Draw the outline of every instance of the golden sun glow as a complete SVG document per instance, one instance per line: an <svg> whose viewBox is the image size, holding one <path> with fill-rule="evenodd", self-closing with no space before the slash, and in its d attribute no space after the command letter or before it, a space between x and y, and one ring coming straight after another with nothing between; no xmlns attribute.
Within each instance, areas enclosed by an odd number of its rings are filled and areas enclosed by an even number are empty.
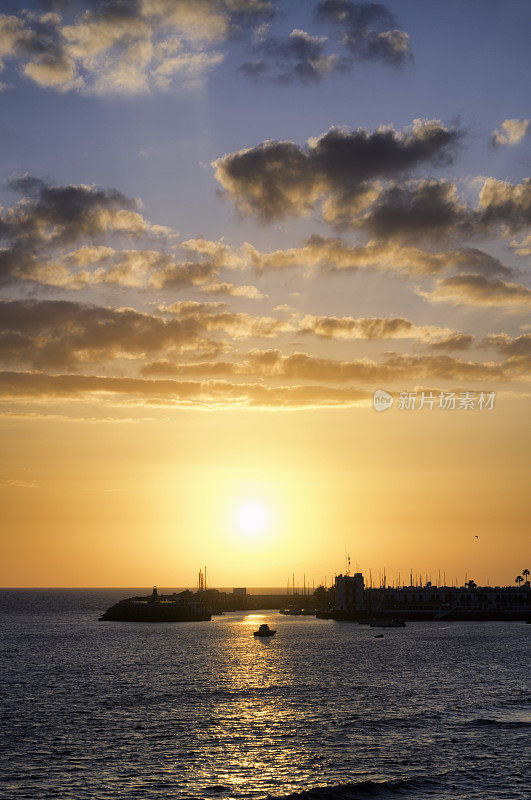
<svg viewBox="0 0 531 800"><path fill-rule="evenodd" d="M269 516L267 509L259 503L252 502L248 502L238 508L236 516L238 527L240 531L248 536L256 536L262 534L265 530L268 524Z"/></svg>

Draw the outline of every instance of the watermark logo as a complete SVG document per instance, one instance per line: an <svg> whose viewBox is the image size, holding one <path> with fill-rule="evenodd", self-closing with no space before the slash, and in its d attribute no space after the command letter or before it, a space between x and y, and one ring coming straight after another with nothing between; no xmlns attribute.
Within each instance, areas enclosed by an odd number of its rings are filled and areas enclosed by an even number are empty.
<svg viewBox="0 0 531 800"><path fill-rule="evenodd" d="M461 410L466 410L492 411L495 405L496 392L482 392L464 391L459 393L442 391L437 393L430 391L413 392L401 391L399 395L397 406L398 410L412 411L426 409L431 411L435 408L448 411Z"/></svg>
<svg viewBox="0 0 531 800"><path fill-rule="evenodd" d="M392 406L394 401L392 396L387 392L383 390L379 389L374 392L373 397L373 406L374 410L379 412L389 410Z"/></svg>
<svg viewBox="0 0 531 800"><path fill-rule="evenodd" d="M491 411L495 409L496 392L470 391L455 392L451 391L399 391L396 406L397 410L404 411L426 410L431 411L435 409L446 411ZM388 410L393 406L394 400L393 396L385 390L377 389L373 395L373 409L379 412Z"/></svg>

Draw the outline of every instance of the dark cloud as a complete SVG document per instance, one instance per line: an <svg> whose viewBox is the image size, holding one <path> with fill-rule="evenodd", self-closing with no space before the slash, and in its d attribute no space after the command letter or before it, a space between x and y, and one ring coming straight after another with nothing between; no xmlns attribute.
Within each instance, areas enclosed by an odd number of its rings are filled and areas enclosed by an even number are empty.
<svg viewBox="0 0 531 800"><path fill-rule="evenodd" d="M399 27L395 17L386 6L376 3L351 2L351 0L324 0L319 2L316 11L317 18L321 21L332 23L340 31L342 43L347 49L354 60L375 60L397 67L413 60L408 34Z"/></svg>
<svg viewBox="0 0 531 800"><path fill-rule="evenodd" d="M213 163L216 177L226 194L234 200L239 211L244 214L253 213L265 220L303 214L312 209L317 201L324 198L332 198L339 207L343 201L352 204L357 198L366 196L370 189L369 181L391 178L426 163L437 165L451 161L453 149L462 134L455 128L448 128L438 121L418 121L409 129L399 132L391 128L381 128L371 132L361 128L351 132L334 127L318 138L301 147L292 142L266 141L255 147L224 156Z"/></svg>
<svg viewBox="0 0 531 800"><path fill-rule="evenodd" d="M352 221L352 225L362 228L378 239L396 239L408 241L421 238L439 239L450 232L454 235L473 232L473 220L466 207L459 202L455 185L448 181L425 180L414 184L394 185L382 191L368 212L362 217Z"/></svg>
<svg viewBox="0 0 531 800"><path fill-rule="evenodd" d="M264 26L258 31L253 49L254 58L241 65L240 69L246 76L255 81L265 79L283 83L298 82L308 84L319 82L328 74L339 71L350 71L357 60L377 61L397 68L413 59L408 34L397 26L396 18L381 4L340 2L319 2L316 11L317 21L331 24L334 36L332 40L325 36L313 34L296 27L288 36L279 36L269 30L269 26Z"/></svg>
<svg viewBox="0 0 531 800"><path fill-rule="evenodd" d="M0 209L0 285L31 276L39 265L54 248L66 246L78 241L94 241L110 232L135 237L149 232L151 227L136 209L137 203L116 190L80 185L57 186L27 175L8 180L8 188L24 196L20 202L6 209Z"/></svg>
<svg viewBox="0 0 531 800"><path fill-rule="evenodd" d="M117 309L68 301L45 300L0 300L0 333L4 337L2 351L10 363L24 362L38 368L57 368L111 360L122 357L141 358L148 354L171 349L176 352L202 347L213 349L220 345L208 338L210 334L224 334L234 339L259 338L273 338L283 332L292 330L291 324L268 316L255 316L228 311L223 303L180 302L160 309L162 313L157 315L140 312L130 308Z"/></svg>
<svg viewBox="0 0 531 800"><path fill-rule="evenodd" d="M123 356L138 358L148 353L170 348L181 350L205 344L205 329L197 319L171 320L129 309L116 309L67 301L1 300L0 305L0 331L4 337L20 337L14 342L9 354L11 363L24 361L38 368L57 368L89 362L109 360Z"/></svg>
<svg viewBox="0 0 531 800"><path fill-rule="evenodd" d="M505 232L516 232L527 228L531 223L531 179L527 179L516 185L488 178L481 189L477 206L464 205L459 199L454 182L442 180L428 180L392 185L383 190L363 216L351 217L350 222L351 227L365 230L372 236L382 240L414 241L424 238L436 241L442 238L484 235L498 228ZM345 222L344 215L340 221Z"/></svg>
<svg viewBox="0 0 531 800"><path fill-rule="evenodd" d="M256 59L256 60L245 62L238 69L248 78L255 81L259 78L264 76L268 71L268 65L264 60Z"/></svg>
<svg viewBox="0 0 531 800"><path fill-rule="evenodd" d="M305 84L316 83L320 81L328 74L335 71L345 71L348 67L347 61L336 54L327 53L327 37L312 35L302 29L295 29L287 36L279 37L269 33L261 37L254 47L254 53L258 58L243 64L240 69L246 76L255 80L265 77L281 83L291 83L296 81Z"/></svg>
<svg viewBox="0 0 531 800"><path fill-rule="evenodd" d="M223 242L213 242L198 238L179 244L183 254L179 259L173 246L168 252L150 247L116 249L108 244L115 239L146 243L171 244L175 239L175 232L150 223L138 212L138 203L117 190L81 185L57 186L28 175L8 181L8 188L23 195L21 201L8 208L0 209L0 284L27 281L78 290L90 285L109 284L159 289L176 289L208 283L216 279L221 268L235 266L238 260Z"/></svg>
<svg viewBox="0 0 531 800"><path fill-rule="evenodd" d="M127 230L145 230L139 216L119 215L123 211L134 211L137 206L136 202L114 189L103 189L91 186L77 185L55 186L35 177L27 175L22 177L10 179L7 184L9 189L25 196L23 203L10 209L8 213L0 216L0 234L4 238L22 240L58 243L67 243L86 236L92 237L105 232L111 227ZM118 225L122 219L123 226Z"/></svg>
<svg viewBox="0 0 531 800"><path fill-rule="evenodd" d="M292 142L268 140L257 146L226 155L214 162L215 175L225 194L233 200L240 214L253 214L266 221L307 214L320 202L324 220L334 227L362 230L378 241L412 242L421 239L434 241L500 233L507 235L525 230L531 223L531 178L515 184L490 178L485 179L475 206L461 202L454 182L447 180L413 180L397 182L396 178L424 165L440 166L451 161L454 149L463 133L436 121L416 121L412 128L399 132L387 127L371 132L361 129L350 132L336 127L302 147ZM468 248L468 255L480 264L479 271L504 271L500 261L496 270L494 257L480 256L481 251Z"/></svg>

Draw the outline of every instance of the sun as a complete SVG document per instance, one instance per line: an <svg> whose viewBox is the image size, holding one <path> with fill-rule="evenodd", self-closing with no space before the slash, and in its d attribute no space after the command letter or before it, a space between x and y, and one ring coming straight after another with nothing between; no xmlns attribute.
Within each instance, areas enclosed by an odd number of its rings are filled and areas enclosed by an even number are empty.
<svg viewBox="0 0 531 800"><path fill-rule="evenodd" d="M249 536L254 536L263 533L268 523L268 513L266 508L258 503L248 502L241 506L237 511L236 518L239 529L245 534Z"/></svg>

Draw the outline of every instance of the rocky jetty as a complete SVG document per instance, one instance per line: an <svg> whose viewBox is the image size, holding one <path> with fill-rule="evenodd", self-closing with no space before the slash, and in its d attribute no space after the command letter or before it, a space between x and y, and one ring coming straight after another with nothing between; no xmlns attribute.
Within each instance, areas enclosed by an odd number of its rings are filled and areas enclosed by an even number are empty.
<svg viewBox="0 0 531 800"><path fill-rule="evenodd" d="M134 597L123 599L111 607L100 617L99 621L153 622L174 622L197 621L211 621L211 613L203 607L201 603L191 601L179 594L165 595L159 595L155 587L152 594L144 597Z"/></svg>

